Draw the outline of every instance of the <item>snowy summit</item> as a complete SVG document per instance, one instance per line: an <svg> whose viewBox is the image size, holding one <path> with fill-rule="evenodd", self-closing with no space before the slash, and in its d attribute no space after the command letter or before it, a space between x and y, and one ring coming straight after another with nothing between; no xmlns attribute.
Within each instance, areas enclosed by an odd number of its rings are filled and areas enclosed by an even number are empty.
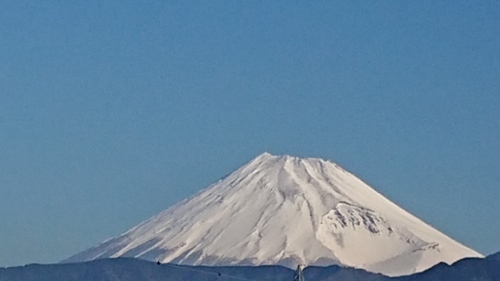
<svg viewBox="0 0 500 281"><path fill-rule="evenodd" d="M134 257L155 261L194 265L250 265L279 264L294 268L299 264L312 265L329 265L334 264L359 268L392 276L411 274L422 271L440 262L451 263L465 257L482 257L480 254L458 243L391 202L362 181L336 164L322 159L272 155L265 152L228 176L209 186L193 196L165 210L121 235L69 258L66 262L72 262L114 257Z"/></svg>

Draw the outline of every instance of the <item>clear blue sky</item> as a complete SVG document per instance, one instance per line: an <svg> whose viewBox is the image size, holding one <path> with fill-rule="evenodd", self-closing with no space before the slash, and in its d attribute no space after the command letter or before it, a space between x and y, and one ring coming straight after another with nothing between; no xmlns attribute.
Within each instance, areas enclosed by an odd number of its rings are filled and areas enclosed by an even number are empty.
<svg viewBox="0 0 500 281"><path fill-rule="evenodd" d="M459 241L487 255L500 250L500 162L500 3L496 1L111 1L19 1L0 2L0 266L56 262L125 230L201 189L262 152L327 158L339 163L403 207Z"/></svg>

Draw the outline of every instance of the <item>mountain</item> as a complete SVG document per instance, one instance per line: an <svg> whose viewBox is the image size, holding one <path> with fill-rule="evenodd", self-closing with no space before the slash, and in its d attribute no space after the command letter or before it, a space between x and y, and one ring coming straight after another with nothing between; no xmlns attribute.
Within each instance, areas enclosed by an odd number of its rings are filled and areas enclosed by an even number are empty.
<svg viewBox="0 0 500 281"><path fill-rule="evenodd" d="M177 281L182 280L213 281L256 280L267 281L292 280L294 272L290 269L279 266L251 267L201 267L183 266L168 264L156 265L158 264L147 261L129 258L118 258L114 259L102 259L93 261L78 263L43 265L35 264L17 267L5 268L0 268L0 281L96 281Z"/></svg>
<svg viewBox="0 0 500 281"><path fill-rule="evenodd" d="M485 259L479 258L466 258L456 262L453 265L439 264L424 272L401 278L401 281L419 281L423 280L428 281L437 281L452 280L456 281L465 280L488 281L491 280L500 281L500 253L489 256Z"/></svg>
<svg viewBox="0 0 500 281"><path fill-rule="evenodd" d="M185 280L208 281L236 281L240 280L253 281L293 281L294 270L280 266L244 266L222 267L190 266L170 264L158 264L142 260L130 258L116 258L114 259L103 259L79 263L44 265L35 264L31 265L7 268L0 268L0 281L52 281L56 280L73 281L173 281ZM443 264L439 264L424 272L408 276L396 277L389 277L379 274L375 274L359 269L345 268L337 266L319 267L315 266L307 267L304 271L305 280L324 281L468 281L472 280L483 281L500 281L500 263L499 254L484 259L468 258L460 261L450 266Z"/></svg>
<svg viewBox="0 0 500 281"><path fill-rule="evenodd" d="M315 158L301 158L289 156L276 156L264 153L227 176L190 197L147 220L123 234L73 256L64 262L75 262L114 257L135 257L148 260L190 265L255 265L276 264L294 268L297 264L316 265L339 265L358 268L391 276L405 275L425 270L441 262L452 263L465 257L482 257L480 254L462 245L415 217L384 197L362 181L335 163Z"/></svg>

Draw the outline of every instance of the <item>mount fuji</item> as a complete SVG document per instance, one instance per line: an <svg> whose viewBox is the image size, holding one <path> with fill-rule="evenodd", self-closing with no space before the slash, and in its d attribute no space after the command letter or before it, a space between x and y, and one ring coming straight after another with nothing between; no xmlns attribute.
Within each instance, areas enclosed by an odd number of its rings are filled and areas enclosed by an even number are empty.
<svg viewBox="0 0 500 281"><path fill-rule="evenodd" d="M407 275L425 270L442 261L449 264L466 257L482 257L482 255L455 241L391 202L358 178L335 163L316 158L301 158L289 156L276 156L265 153L252 160L224 178L120 235L71 257L63 262L75 262L114 257L133 257L155 261L192 265L260 265L275 264L293 267L299 264L312 265L338 265L359 268L391 276Z"/></svg>

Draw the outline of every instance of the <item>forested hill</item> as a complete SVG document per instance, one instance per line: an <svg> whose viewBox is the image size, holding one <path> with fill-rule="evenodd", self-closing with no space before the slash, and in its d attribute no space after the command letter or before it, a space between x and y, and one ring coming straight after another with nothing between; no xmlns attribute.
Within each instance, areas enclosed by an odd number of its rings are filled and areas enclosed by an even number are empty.
<svg viewBox="0 0 500 281"><path fill-rule="evenodd" d="M131 258L119 258L117 259L105 259L79 263L42 265L34 264L18 267L0 268L0 281L140 281L178 281L182 280L201 281L293 281L294 271L288 268L280 266L262 266L248 267L244 266L228 267L183 266L168 264L159 264ZM424 272L415 275L393 278L371 273L361 270L334 266L326 267L309 267L304 270L304 276L307 281L450 281L500 281L500 253L481 259L472 258L462 260L451 266L440 264Z"/></svg>

